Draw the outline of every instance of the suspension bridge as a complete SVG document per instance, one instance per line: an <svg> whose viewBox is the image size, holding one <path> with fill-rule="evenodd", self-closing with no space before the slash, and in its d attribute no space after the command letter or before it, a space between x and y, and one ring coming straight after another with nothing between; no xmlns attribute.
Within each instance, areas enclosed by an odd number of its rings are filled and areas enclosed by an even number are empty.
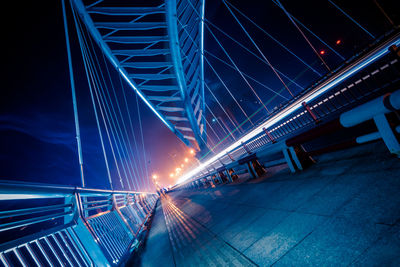
<svg viewBox="0 0 400 267"><path fill-rule="evenodd" d="M226 266L319 265L396 266L400 264L400 179L400 30L392 16L379 1L371 1L373 9L387 27L382 31L370 30L378 20L366 21L354 16L342 1L323 1L330 21L347 26L352 35L349 42L358 45L350 52L340 48L344 40L329 38L298 17L290 1L271 0L259 5L275 13L271 19L280 26L277 31L254 18L235 1L219 0L217 5L200 0L154 0L122 2L113 0L61 0L59 16L62 20L69 94L72 105L74 133L68 145L76 156L75 184L65 179L56 183L30 178L4 177L0 181L0 266ZM147 128L151 128L146 112L196 156L193 162L170 173L176 184L168 186L162 183L149 162L154 155L146 146ZM225 22L221 25L206 13L208 4L214 5L216 16ZM156 144L168 141L165 133L149 141ZM276 33L288 28L287 40ZM2 169L12 168L2 163ZM296 47L288 41L296 40ZM58 138L53 144L63 143Z"/></svg>

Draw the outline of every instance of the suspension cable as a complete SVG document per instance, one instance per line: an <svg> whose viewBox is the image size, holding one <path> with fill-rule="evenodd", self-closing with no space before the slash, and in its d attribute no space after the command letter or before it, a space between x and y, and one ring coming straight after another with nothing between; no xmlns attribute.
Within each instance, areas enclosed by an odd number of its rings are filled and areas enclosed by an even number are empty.
<svg viewBox="0 0 400 267"><path fill-rule="evenodd" d="M359 27L361 29L373 39L375 39L375 36L373 35L365 28L353 18L342 9L336 4L333 1L329 0L327 1L330 3L343 14Z"/></svg>
<svg viewBox="0 0 400 267"><path fill-rule="evenodd" d="M117 140L113 131L113 127L116 128L114 123L110 119L106 109L104 101L101 94L98 92L102 92L97 88L102 88L98 74L94 65L94 61L90 53L86 52L88 60L89 72L92 78L91 79L93 83L93 87L95 95L106 132L108 140L113 157L117 172L122 188L124 188L124 184L122 180L122 176L115 152L117 152L120 159L122 159ZM85 40L84 43L87 44L83 46L84 48L89 47L87 42ZM121 163L124 172L127 173L124 170L125 167L122 161ZM114 141L115 145L115 150L111 137ZM83 34L84 39L86 38ZM93 107L96 108L96 105ZM110 128L107 126L110 125ZM110 134L111 131L111 135Z"/></svg>
<svg viewBox="0 0 400 267"><path fill-rule="evenodd" d="M65 36L67 52L69 71L70 82L71 88L73 108L74 115L75 129L76 138L78 154L78 158L80 167L81 185L83 187L85 187L85 182L83 168L83 161L82 148L80 134L79 118L78 113L77 102L75 88L74 76L73 72L72 59L70 45L69 35L68 30L68 26L66 14L66 9L64 0L62 2L63 19Z"/></svg>
<svg viewBox="0 0 400 267"><path fill-rule="evenodd" d="M290 99L281 94L282 91L278 92L274 90L266 85L257 80L251 76L243 72L242 73L242 74L251 80L262 86L270 91L286 100L288 100ZM229 67L233 69L235 69L234 66L233 66L224 60L212 53L207 50L204 50L204 52L208 54L212 57L216 59L224 64ZM299 85L298 86L302 89L304 89L305 88Z"/></svg>
<svg viewBox="0 0 400 267"><path fill-rule="evenodd" d="M135 94L136 98L136 104L138 113L139 125L139 129L140 129L142 145L143 153L144 164L145 164L146 177L145 182L146 180L149 190L150 188L149 176L148 171L146 158L146 154L144 142L144 138L142 126L142 122L141 117L140 108L138 100L138 98L137 94Z"/></svg>
<svg viewBox="0 0 400 267"><path fill-rule="evenodd" d="M133 175L134 175L135 179L133 179L132 173L131 176L131 180L132 178L134 182L135 181L136 186L138 189L137 182L137 176L138 178L137 170L133 165L135 161L133 159L133 154L132 145L130 141L125 122L123 117L121 108L118 102L118 98L117 97L116 92L110 73L109 68L108 68L104 53L102 53L103 57L104 64L105 64L109 80L110 80L111 86L118 110L121 120L125 136L125 138L127 141L128 145L126 147L126 141L125 144L125 148L128 147L129 149L128 156Z"/></svg>
<svg viewBox="0 0 400 267"><path fill-rule="evenodd" d="M250 18L236 7L231 3L228 1L226 1L226 5L227 4L240 14L251 23L265 34L271 39L279 45L289 53L297 59L320 77L323 75L315 69L309 64L308 63L293 52L287 47L282 43L274 37L268 32L256 23Z"/></svg>
<svg viewBox="0 0 400 267"><path fill-rule="evenodd" d="M81 33L82 31L81 27L78 24L77 17L73 8L73 15L75 23L75 26L77 30L78 38L82 55L84 61L85 71L89 87L92 103L94 110L95 117L102 148L106 167L111 190L114 190L114 188L112 180L108 161L107 157L102 133L98 114L93 93L92 82L94 87L94 82L93 77L89 68L88 58L84 47L84 42L83 42ZM72 5L71 3L71 7L72 9Z"/></svg>
<svg viewBox="0 0 400 267"><path fill-rule="evenodd" d="M226 111L220 102L214 94L209 86L205 81L204 84L207 89L217 103L221 109L225 114L235 128L238 127L235 122L234 122L230 116Z"/></svg>
<svg viewBox="0 0 400 267"><path fill-rule="evenodd" d="M207 110L209 111L212 116L216 121L222 130L223 130L224 134L228 134L229 131L230 133L230 130L229 129L225 129L221 123L215 115L214 113L208 105L207 104L205 105ZM235 142L236 140L236 139L233 135L232 137Z"/></svg>
<svg viewBox="0 0 400 267"><path fill-rule="evenodd" d="M95 73L100 73L101 80L104 84L104 86L99 86L100 99L105 111L106 117L109 123L111 131L114 141L116 145L117 153L120 159L121 163L122 169L125 175L125 179L128 184L128 188L130 185L128 178L132 176L132 175L128 166L127 159L127 150L126 145L123 141L122 132L121 127L116 114L115 109L108 91L103 88L107 86L106 81L102 72L100 63L95 52L94 54L93 52L95 61L97 64L99 71ZM92 42L90 38L89 40L91 45L92 50L94 51L94 47Z"/></svg>
<svg viewBox="0 0 400 267"><path fill-rule="evenodd" d="M342 60L343 60L344 62L345 58L331 46L316 34L309 28L298 19L291 14L291 13L287 11L287 14L300 25L308 32L312 35L323 44L333 52ZM279 7L278 3L273 0L272 1L273 3Z"/></svg>
<svg viewBox="0 0 400 267"><path fill-rule="evenodd" d="M274 0L277 2L278 6L282 9L285 14L296 28L305 40L309 45L313 51L321 61L330 73L332 71L325 61L318 52L307 37L301 29L297 24L286 10L279 0Z"/></svg>
<svg viewBox="0 0 400 267"><path fill-rule="evenodd" d="M121 76L119 75L120 82L121 84L122 92L125 104L126 111L127 111L129 121L131 133L133 137L133 140L136 151L138 154L139 149L138 148L136 136L133 125L132 120L130 113L126 95ZM145 182L145 173L144 173L142 165L140 164L140 160L138 160L138 164L135 159L134 163L139 173L139 169L140 170L141 175L139 175L141 182L141 183L144 188ZM137 158L139 159L139 155ZM138 167L137 165L139 165L139 168Z"/></svg>

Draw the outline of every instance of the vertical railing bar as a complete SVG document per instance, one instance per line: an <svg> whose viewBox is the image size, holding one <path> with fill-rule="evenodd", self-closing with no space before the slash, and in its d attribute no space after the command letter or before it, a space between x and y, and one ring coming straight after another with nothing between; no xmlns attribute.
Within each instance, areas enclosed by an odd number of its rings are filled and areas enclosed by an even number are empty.
<svg viewBox="0 0 400 267"><path fill-rule="evenodd" d="M101 223L100 217L96 217L91 220L92 221L91 224L95 232L104 248L104 250L105 248L113 261L114 263L117 258L116 253L112 247L110 247L109 243L108 235L103 230L100 226L102 222Z"/></svg>
<svg viewBox="0 0 400 267"><path fill-rule="evenodd" d="M56 234L50 234L50 236L52 236L56 244L59 248L64 256L71 266L74 266L71 261L71 260L67 254L64 249L59 242L55 235Z"/></svg>
<svg viewBox="0 0 400 267"><path fill-rule="evenodd" d="M4 257L4 253L2 251L0 254L0 261L5 265L3 266L9 267L10 266L7 261Z"/></svg>
<svg viewBox="0 0 400 267"><path fill-rule="evenodd" d="M116 229L116 234L120 233L119 232L118 229L115 224L111 222L112 216L112 214L110 213L106 214L109 216L105 217L105 216L101 219L103 219L103 223L108 225L109 229ZM117 242L117 239L115 235L111 235L110 237L110 241L116 246L117 246L118 250L117 249L118 255L118 261L122 254L123 248L121 242Z"/></svg>
<svg viewBox="0 0 400 267"><path fill-rule="evenodd" d="M117 247L114 247L112 243L111 238L106 231L105 233L102 228L97 225L96 226L98 231L102 234L101 236L103 240L102 241L102 242L112 258L114 262L119 259ZM109 229L111 229L109 226L104 223L103 216L102 216L95 218L96 220L96 224L102 224Z"/></svg>
<svg viewBox="0 0 400 267"><path fill-rule="evenodd" d="M114 235L110 235L106 234L107 238L111 248L114 249L115 249L115 257L118 261L122 253L121 252L121 248L119 242L116 242L115 237ZM107 226L109 230L113 229L113 226L108 223L108 218L110 213L109 213L104 216L99 217L99 220L101 220L103 224Z"/></svg>
<svg viewBox="0 0 400 267"><path fill-rule="evenodd" d="M62 231L59 231L58 233L65 245L70 252L72 256L79 266L82 266L78 259L76 257L74 252L71 248L67 241L66 242L64 235L63 237Z"/></svg>
<svg viewBox="0 0 400 267"><path fill-rule="evenodd" d="M53 246L48 239L47 236L43 238L51 250L58 262L59 262L61 266L65 266L64 264L60 259L60 257L57 252L54 248Z"/></svg>
<svg viewBox="0 0 400 267"><path fill-rule="evenodd" d="M112 216L115 214L109 214L112 215L108 217L110 217L109 224L110 222L112 226L113 224L116 230L122 237L126 236L130 236L129 235L127 231L126 233L121 225L121 223L118 219L117 216ZM123 244L121 241L121 256L123 255L126 249L126 247L129 243L129 241L125 241Z"/></svg>
<svg viewBox="0 0 400 267"><path fill-rule="evenodd" d="M46 260L49 264L50 266L54 266L53 265L47 254L47 253L43 248L39 241L40 240L38 240L33 241L36 243L40 251Z"/></svg>
<svg viewBox="0 0 400 267"><path fill-rule="evenodd" d="M31 249L28 242L27 244L26 242L25 246L30 255L33 259L37 265L37 266L41 266L40 262L37 258L37 257L33 251Z"/></svg>
<svg viewBox="0 0 400 267"><path fill-rule="evenodd" d="M21 264L25 267L27 267L27 266L21 254L19 253L18 248L17 246L16 248L12 249L12 250Z"/></svg>
<svg viewBox="0 0 400 267"><path fill-rule="evenodd" d="M75 242L72 242L74 246L79 246L80 249L79 250L77 249L79 252L85 254L85 256L84 256L86 259L90 264L89 266L93 266L93 263L91 259L87 253L86 249L85 248L78 237L76 235L73 229L72 228L68 228L66 231L66 232L69 236L70 239L74 241Z"/></svg>

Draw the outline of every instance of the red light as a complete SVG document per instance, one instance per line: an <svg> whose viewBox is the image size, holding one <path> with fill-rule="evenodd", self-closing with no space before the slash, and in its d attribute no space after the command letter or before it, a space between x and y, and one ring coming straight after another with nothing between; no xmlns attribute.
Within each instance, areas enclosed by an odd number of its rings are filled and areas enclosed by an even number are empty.
<svg viewBox="0 0 400 267"><path fill-rule="evenodd" d="M336 41L336 45L337 45L341 44L341 40L340 39Z"/></svg>
<svg viewBox="0 0 400 267"><path fill-rule="evenodd" d="M326 54L325 53L325 50L321 50L320 53L322 55Z"/></svg>

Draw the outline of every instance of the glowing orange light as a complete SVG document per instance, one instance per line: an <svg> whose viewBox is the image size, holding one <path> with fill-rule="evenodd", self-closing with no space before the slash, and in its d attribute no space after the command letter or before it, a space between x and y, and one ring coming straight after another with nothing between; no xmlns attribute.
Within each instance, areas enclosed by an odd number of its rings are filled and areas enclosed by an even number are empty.
<svg viewBox="0 0 400 267"><path fill-rule="evenodd" d="M155 179L157 179L159 177L155 174L153 174L152 178Z"/></svg>
<svg viewBox="0 0 400 267"><path fill-rule="evenodd" d="M171 174L169 175L171 178L175 176L174 175L173 173L169 173Z"/></svg>
<svg viewBox="0 0 400 267"><path fill-rule="evenodd" d="M186 158L183 160L187 163L189 160L190 159Z"/></svg>
<svg viewBox="0 0 400 267"><path fill-rule="evenodd" d="M190 149L190 154L194 154L195 153L194 149Z"/></svg>
<svg viewBox="0 0 400 267"><path fill-rule="evenodd" d="M336 46L337 45L341 44L341 40L339 38L336 42Z"/></svg>
<svg viewBox="0 0 400 267"><path fill-rule="evenodd" d="M322 55L326 54L325 53L325 50L321 50L320 53Z"/></svg>

